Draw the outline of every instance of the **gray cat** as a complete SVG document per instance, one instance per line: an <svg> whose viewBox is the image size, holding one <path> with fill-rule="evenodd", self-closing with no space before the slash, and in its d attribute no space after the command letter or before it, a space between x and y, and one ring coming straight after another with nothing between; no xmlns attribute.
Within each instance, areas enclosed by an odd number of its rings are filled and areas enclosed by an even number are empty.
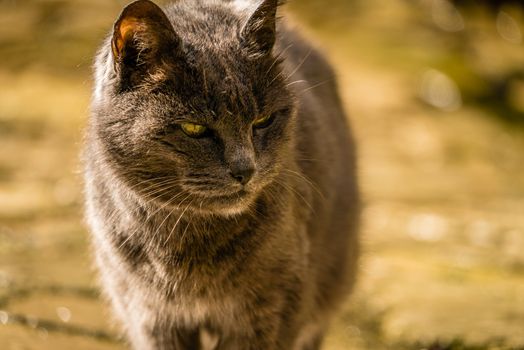
<svg viewBox="0 0 524 350"><path fill-rule="evenodd" d="M138 0L124 9L96 60L96 82L85 150L86 211L103 286L132 346L138 350L159 349L306 350L319 349L328 321L339 303L354 284L358 254L357 230L359 205L356 182L354 148L338 94L333 72L320 53L276 20L278 0L249 1L189 0L176 2L163 10L148 0Z"/></svg>

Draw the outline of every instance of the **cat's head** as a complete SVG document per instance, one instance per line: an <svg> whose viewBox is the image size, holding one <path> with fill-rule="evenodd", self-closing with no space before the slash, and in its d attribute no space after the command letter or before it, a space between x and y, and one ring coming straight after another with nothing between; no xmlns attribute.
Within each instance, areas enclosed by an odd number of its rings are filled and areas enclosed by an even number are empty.
<svg viewBox="0 0 524 350"><path fill-rule="evenodd" d="M239 7L234 1L180 1L163 11L151 1L139 0L126 7L115 24L113 33L98 59L94 105L94 132L105 162L128 188L146 201L155 201L167 207L177 206L184 210L229 214L246 210L263 188L275 180L291 149L295 110L293 97L286 85L286 78L273 51L276 33L275 25L278 0L263 0L259 6L252 9Z"/></svg>

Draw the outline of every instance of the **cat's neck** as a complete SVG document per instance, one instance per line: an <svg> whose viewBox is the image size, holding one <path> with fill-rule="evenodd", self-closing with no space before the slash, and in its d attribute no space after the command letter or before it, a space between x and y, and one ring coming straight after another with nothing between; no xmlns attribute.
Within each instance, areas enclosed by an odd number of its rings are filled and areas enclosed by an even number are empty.
<svg viewBox="0 0 524 350"><path fill-rule="evenodd" d="M267 230L266 228L283 219L286 215L290 215L291 206L283 207L275 204L272 198L268 197L267 193L263 191L249 209L234 215L212 214L188 210L183 207L177 208L163 208L152 205L142 210L135 210L131 219L128 223L132 237L126 231L121 239L128 244L127 250L138 250L142 251L153 259L161 261L163 266L176 267L180 273L190 268L208 270L211 263L216 267L223 263L227 264L230 259L241 259L240 255L253 250L258 246L274 238L274 233ZM282 193L282 197L289 199L285 197L292 194Z"/></svg>

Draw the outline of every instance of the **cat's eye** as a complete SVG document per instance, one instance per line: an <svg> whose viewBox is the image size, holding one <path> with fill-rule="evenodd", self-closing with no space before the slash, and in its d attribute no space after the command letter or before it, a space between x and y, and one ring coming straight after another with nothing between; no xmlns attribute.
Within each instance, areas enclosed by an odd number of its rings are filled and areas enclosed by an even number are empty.
<svg viewBox="0 0 524 350"><path fill-rule="evenodd" d="M182 130L187 136L195 138L198 137L204 136L208 130L206 126L198 124L192 123L181 123L180 126Z"/></svg>
<svg viewBox="0 0 524 350"><path fill-rule="evenodd" d="M257 119L253 122L253 127L256 128L264 128L269 126L272 122L274 118L272 117L275 115L270 114L265 116L264 116Z"/></svg>

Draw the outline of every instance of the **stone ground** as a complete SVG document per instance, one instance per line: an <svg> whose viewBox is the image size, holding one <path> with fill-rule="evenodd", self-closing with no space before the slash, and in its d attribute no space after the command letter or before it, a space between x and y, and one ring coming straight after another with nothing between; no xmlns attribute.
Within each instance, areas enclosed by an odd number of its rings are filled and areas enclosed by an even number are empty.
<svg viewBox="0 0 524 350"><path fill-rule="evenodd" d="M444 33L433 25L443 19L428 12L428 1L415 2L372 0L358 6L335 0L330 7L306 1L292 3L287 10L325 50L339 71L340 85L359 145L361 183L365 201L362 232L364 247L359 286L344 307L325 343L324 350L361 349L524 349L524 254L524 135L521 126L500 121L505 117L470 102L465 91L477 87L470 71L496 72L524 63L523 43L510 43L498 37L489 17L480 13L461 35ZM82 131L86 119L91 82L89 72L92 53L124 1L0 0L0 204L0 349L124 349L107 309L98 296L95 274L91 266L87 234L82 222L79 154ZM457 36L480 38L468 43L472 55L457 47ZM522 109L523 87L517 90L517 104ZM517 12L517 23L523 30L523 15Z"/></svg>

